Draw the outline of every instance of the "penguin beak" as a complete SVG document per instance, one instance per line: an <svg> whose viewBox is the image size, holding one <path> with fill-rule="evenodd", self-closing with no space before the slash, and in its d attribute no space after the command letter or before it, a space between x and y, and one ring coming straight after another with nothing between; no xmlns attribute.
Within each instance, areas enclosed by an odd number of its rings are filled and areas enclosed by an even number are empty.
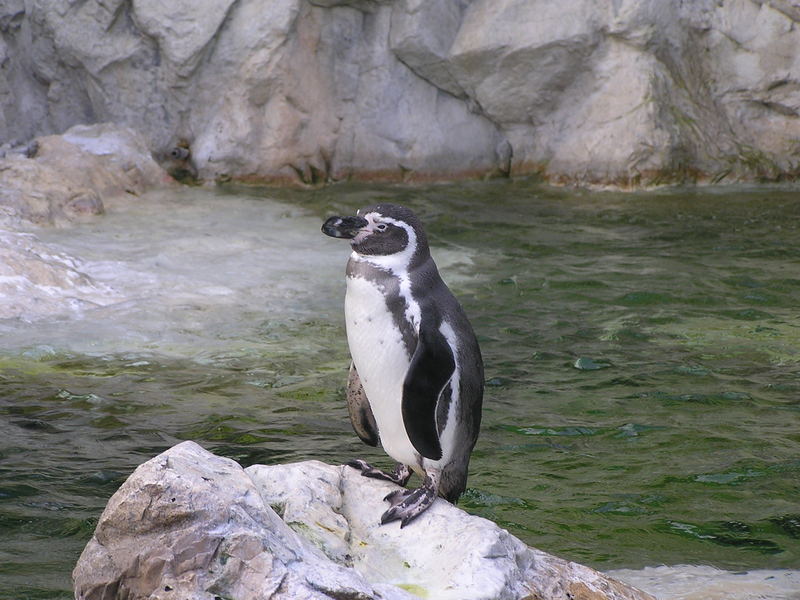
<svg viewBox="0 0 800 600"><path fill-rule="evenodd" d="M355 238L358 233L369 225L368 219L358 216L343 217L335 216L326 220L321 229L323 233L331 237L349 239Z"/></svg>

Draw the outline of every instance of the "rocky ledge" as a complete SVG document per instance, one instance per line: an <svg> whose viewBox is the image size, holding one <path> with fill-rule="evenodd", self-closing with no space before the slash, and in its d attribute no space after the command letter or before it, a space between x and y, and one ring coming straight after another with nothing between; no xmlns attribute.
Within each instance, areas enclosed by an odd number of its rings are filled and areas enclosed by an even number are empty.
<svg viewBox="0 0 800 600"><path fill-rule="evenodd" d="M192 442L183 442L139 466L110 500L73 573L76 600L122 599L298 599L399 600L419 597L436 599L619 600L653 600L651 596L584 566L533 549L486 519L471 515L440 499L411 525L401 530L398 524L378 525L384 507L382 499L395 485L361 477L355 470L314 461L274 466L255 465L244 469L232 460L213 455Z"/></svg>

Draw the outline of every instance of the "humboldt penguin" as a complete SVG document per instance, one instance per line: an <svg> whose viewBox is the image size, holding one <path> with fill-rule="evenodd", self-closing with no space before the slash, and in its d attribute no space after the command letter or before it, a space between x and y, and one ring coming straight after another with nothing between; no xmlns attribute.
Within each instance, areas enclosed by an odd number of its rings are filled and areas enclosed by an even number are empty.
<svg viewBox="0 0 800 600"><path fill-rule="evenodd" d="M352 360L346 389L348 411L355 432L367 445L380 445L397 464L391 472L384 472L359 459L347 463L360 471L363 476L387 480L404 487L414 471L424 479L420 488L396 490L384 498L391 506L382 516L381 524L400 520L402 528L432 505L438 494L454 504L466 488L469 459L479 433L484 382L482 358L476 337L462 307L444 283L431 256L425 231L419 219L408 208L388 203L361 208L355 216L331 217L321 227L326 235L350 240L352 251L346 269L345 319L348 343Z"/></svg>

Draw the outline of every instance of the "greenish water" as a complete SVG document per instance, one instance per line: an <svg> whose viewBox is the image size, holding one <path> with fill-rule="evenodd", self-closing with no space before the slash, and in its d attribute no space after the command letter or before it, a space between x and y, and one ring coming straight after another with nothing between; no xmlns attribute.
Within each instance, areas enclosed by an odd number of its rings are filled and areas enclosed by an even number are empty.
<svg viewBox="0 0 800 600"><path fill-rule="evenodd" d="M128 300L102 309L33 322L0 321L0 598L70 598L70 572L108 499L135 466L182 439L191 439L244 465L314 459L338 463L357 455L382 464L383 454L361 444L348 424L342 393L348 359L342 320L343 270L348 248L319 234L321 219L382 199L407 204L423 216L442 272L469 314L482 344L487 376L484 421L462 507L500 523L532 546L603 569L669 564L709 564L725 569L800 568L800 271L800 194L790 189L677 190L635 194L593 193L550 189L519 180L416 188L340 186L309 192L232 189L225 193L196 190L115 206L99 222L36 234L87 260L93 277L123 290Z"/></svg>

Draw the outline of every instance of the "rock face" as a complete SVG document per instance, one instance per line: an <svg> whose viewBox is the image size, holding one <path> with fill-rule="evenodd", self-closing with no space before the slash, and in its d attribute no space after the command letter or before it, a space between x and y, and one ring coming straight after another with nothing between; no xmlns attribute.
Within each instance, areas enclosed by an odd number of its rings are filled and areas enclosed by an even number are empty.
<svg viewBox="0 0 800 600"><path fill-rule="evenodd" d="M206 179L233 177L314 182L350 177L403 179L537 172L552 180L630 185L691 180L772 179L797 176L800 166L800 4L795 0L616 0L612 2L519 0L175 0L166 4L152 0L8 1L0 9L0 139L18 143L37 135L60 132L77 123L113 121L141 128L151 148L165 156L173 147L190 147L190 168Z"/></svg>
<svg viewBox="0 0 800 600"><path fill-rule="evenodd" d="M398 524L379 526L384 497L393 484L363 478L355 470L312 462L274 466L257 465L244 470L233 461L212 455L192 442L183 442L137 468L108 504L73 573L76 600L94 600L120 598L265 599L328 598L408 600L419 596L438 599L653 600L649 596L590 569L534 550L487 520L469 515L440 499L410 526L401 530Z"/></svg>

